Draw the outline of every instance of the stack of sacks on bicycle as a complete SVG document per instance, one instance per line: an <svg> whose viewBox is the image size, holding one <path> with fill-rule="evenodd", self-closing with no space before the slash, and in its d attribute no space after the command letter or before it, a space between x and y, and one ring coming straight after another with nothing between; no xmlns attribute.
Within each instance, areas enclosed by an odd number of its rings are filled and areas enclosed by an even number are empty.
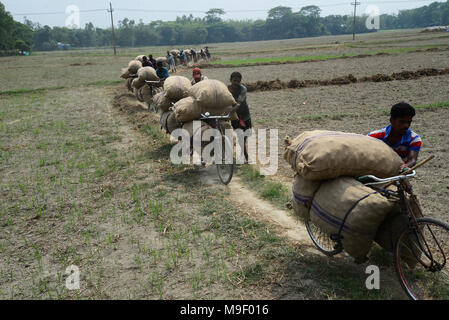
<svg viewBox="0 0 449 320"><path fill-rule="evenodd" d="M193 128L193 121L199 120L202 116L202 114L208 113L213 116L219 116L227 114L233 108L231 107L237 103L224 83L217 80L204 80L192 86L192 87L189 91L189 97L183 99L176 103L174 107L176 118L178 122L184 124L183 129L187 130L191 135L192 138L195 133L191 128ZM202 141L207 140L203 137L203 133L210 127L202 121L201 126L201 135ZM235 111L231 116L232 121L237 118ZM227 127L232 128L229 124Z"/></svg>
<svg viewBox="0 0 449 320"><path fill-rule="evenodd" d="M147 86L145 81L158 81L159 79L157 75L155 70L151 67L143 67L138 70L137 75L138 77L132 81L132 86L137 99L142 102L146 102L151 103L152 99L152 95L151 88Z"/></svg>
<svg viewBox="0 0 449 320"><path fill-rule="evenodd" d="M296 173L293 185L293 209L298 217L311 221L327 234L338 234L342 226L342 243L346 252L358 260L363 261L370 250L379 228L382 223L389 214L397 209L396 203L377 193L372 189L365 186L355 178L365 175L373 175L383 178L397 175L403 162L399 156L388 146L380 140L357 134L327 131L309 131L303 133L293 140L287 137L284 158L292 167Z"/></svg>
<svg viewBox="0 0 449 320"><path fill-rule="evenodd" d="M236 103L235 99L229 91L225 84L217 80L204 80L192 86L190 80L184 77L178 76L172 76L167 79L164 84L164 92L159 94L154 97L155 104L164 112L174 111L174 115L179 126L183 126L201 118L204 113L208 112L214 116L224 115L229 112ZM238 119L234 111L231 115L232 120ZM190 127L186 127L188 132ZM203 129L206 126L202 125Z"/></svg>
<svg viewBox="0 0 449 320"><path fill-rule="evenodd" d="M188 97L188 92L192 86L190 81L188 78L180 76L171 76L165 80L164 85L164 91L156 95L153 100L155 104L158 108L162 110L161 120L161 125L168 133L172 133L176 129L181 127L181 124L177 122L175 114L172 109L172 104L176 103L184 98Z"/></svg>

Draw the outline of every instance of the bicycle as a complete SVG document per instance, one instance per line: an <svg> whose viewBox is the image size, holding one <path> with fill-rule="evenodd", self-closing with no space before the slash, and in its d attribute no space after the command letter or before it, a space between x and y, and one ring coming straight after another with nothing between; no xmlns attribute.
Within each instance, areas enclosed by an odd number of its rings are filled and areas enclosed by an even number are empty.
<svg viewBox="0 0 449 320"><path fill-rule="evenodd" d="M413 190L407 181L416 177L416 168L431 160L427 159L404 174L386 179L381 179L372 175L360 177L358 181L365 181L369 180L375 182L365 182L364 185L372 188L387 197L399 201L401 208L402 229L399 233L390 234L394 260L395 270L401 285L408 297L413 300L447 298L449 294L449 225L445 223L432 218L425 218ZM342 252L343 248L340 235L329 235L322 231L308 219L305 221L308 233L318 250L327 256L332 257ZM389 189L390 184L396 185L397 191ZM378 189L377 185L385 185Z"/></svg>
<svg viewBox="0 0 449 320"><path fill-rule="evenodd" d="M217 158L215 159L215 163L220 181L225 185L228 185L231 181L233 177L234 170L233 145L230 140L225 133L225 129L222 123L223 120L230 120L230 114L222 116L211 116L208 112L201 115L202 117L200 120L204 121L208 124L213 128L219 130L220 134L220 137L218 137L221 141L218 145L220 146L219 150L214 152L218 152L221 157L220 162L219 160L217 164Z"/></svg>
<svg viewBox="0 0 449 320"><path fill-rule="evenodd" d="M156 81L145 81L145 85L149 86L151 91L151 99L155 98L154 97L154 96L163 91L163 85L164 81L160 80ZM158 112L158 108L157 107L153 105L153 101L149 102L147 102L148 104L148 111L151 112L157 113ZM144 100L142 96L142 100Z"/></svg>

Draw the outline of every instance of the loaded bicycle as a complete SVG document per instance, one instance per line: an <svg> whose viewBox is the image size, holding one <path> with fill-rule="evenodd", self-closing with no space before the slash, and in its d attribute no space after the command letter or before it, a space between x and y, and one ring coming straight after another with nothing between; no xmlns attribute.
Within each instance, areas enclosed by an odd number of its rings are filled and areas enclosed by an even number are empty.
<svg viewBox="0 0 449 320"><path fill-rule="evenodd" d="M220 181L225 185L228 185L231 181L233 177L234 169L234 150L233 145L230 139L225 135L226 128L224 124L225 123L230 120L230 114L222 116L212 116L208 113L203 114L200 120L205 122L213 128L218 130L221 136L213 138L221 140L215 145L220 148L214 152L218 152L218 155L215 155L215 163Z"/></svg>
<svg viewBox="0 0 449 320"><path fill-rule="evenodd" d="M398 201L401 207L400 217L402 218L402 226L401 231L391 234L391 243L393 251L395 270L401 285L408 297L414 300L433 299L446 299L449 295L449 225L436 219L424 217L418 201L409 182L410 179L415 178L417 174L415 170L432 159L431 157L403 174L398 176L382 179L372 175L365 176L358 178L361 182L387 197ZM337 255L344 250L340 235L325 233L308 219L305 222L309 234L313 242L320 252L330 257ZM390 217L385 223L389 224L394 217ZM393 183L398 190L390 188Z"/></svg>

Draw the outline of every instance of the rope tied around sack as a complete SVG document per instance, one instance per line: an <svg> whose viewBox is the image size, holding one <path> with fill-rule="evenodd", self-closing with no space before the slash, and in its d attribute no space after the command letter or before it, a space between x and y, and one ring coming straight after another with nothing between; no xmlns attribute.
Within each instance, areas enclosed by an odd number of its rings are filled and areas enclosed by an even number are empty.
<svg viewBox="0 0 449 320"><path fill-rule="evenodd" d="M342 241L344 238L343 234L342 236L343 229L347 220L349 216L354 210L360 202L366 199L371 196L380 193L376 191L376 192L371 193L366 195L354 203L352 207L349 209L344 218L337 234L331 234L330 236L331 240L335 241L336 243L335 249L338 250L343 250L343 246Z"/></svg>

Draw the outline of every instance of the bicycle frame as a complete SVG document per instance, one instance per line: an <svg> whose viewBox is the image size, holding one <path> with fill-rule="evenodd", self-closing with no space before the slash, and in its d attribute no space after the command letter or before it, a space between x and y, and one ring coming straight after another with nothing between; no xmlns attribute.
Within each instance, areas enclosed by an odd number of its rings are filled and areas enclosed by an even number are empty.
<svg viewBox="0 0 449 320"><path fill-rule="evenodd" d="M401 208L401 213L403 220L403 225L405 229L408 229L413 231L411 235L407 234L407 242L410 243L409 248L418 262L431 272L441 271L444 267L446 262L446 258L444 251L434 235L433 231L429 228L431 234L444 258L445 263L443 265L439 265L435 260L429 246L418 225L417 218L406 196L406 193L410 194L413 198L414 194L412 188L405 185L405 181L416 176L416 172L414 170L412 174L383 179L372 176L366 176L359 178L359 180L368 179L374 180L377 182L364 184L371 187L375 190L388 197L392 196L400 200ZM378 188L374 187L375 185L387 183L390 182L394 182L398 189L396 192L391 190ZM420 254L417 253L414 244L415 242L430 262L430 265L423 261ZM411 239L412 234L416 239Z"/></svg>

